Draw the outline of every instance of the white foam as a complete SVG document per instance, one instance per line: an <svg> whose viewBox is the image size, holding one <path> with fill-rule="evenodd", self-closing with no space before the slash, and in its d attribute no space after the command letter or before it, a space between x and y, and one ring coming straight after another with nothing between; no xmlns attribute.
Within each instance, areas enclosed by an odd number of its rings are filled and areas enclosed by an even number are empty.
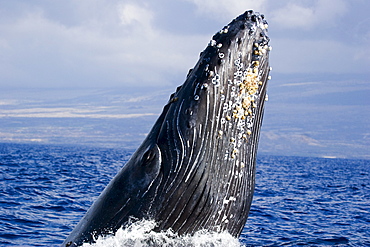
<svg viewBox="0 0 370 247"><path fill-rule="evenodd" d="M83 247L139 247L150 246L173 247L180 247L184 246L195 247L239 247L243 246L236 237L235 238L226 232L222 233L209 232L205 231L200 231L191 236L190 235L180 236L170 230L163 232L155 232L151 230L155 227L155 222L151 221L140 221L130 225L130 226L125 229L121 228L116 232L116 234L98 238L95 244L84 244Z"/></svg>

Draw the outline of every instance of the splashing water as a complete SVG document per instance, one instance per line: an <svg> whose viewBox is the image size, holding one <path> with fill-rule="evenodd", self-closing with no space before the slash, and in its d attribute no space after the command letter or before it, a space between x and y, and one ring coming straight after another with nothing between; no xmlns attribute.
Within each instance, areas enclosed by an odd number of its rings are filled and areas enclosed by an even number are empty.
<svg viewBox="0 0 370 247"><path fill-rule="evenodd" d="M180 236L172 231L168 230L163 232L158 232L152 231L156 225L154 221L143 220L134 223L126 228L121 228L113 235L98 238L94 244L83 244L83 247L137 247L152 246L175 247L189 246L190 247L211 247L215 246L220 247L242 247L243 245L235 238L228 233L227 232L219 233L204 231L197 232L193 235Z"/></svg>

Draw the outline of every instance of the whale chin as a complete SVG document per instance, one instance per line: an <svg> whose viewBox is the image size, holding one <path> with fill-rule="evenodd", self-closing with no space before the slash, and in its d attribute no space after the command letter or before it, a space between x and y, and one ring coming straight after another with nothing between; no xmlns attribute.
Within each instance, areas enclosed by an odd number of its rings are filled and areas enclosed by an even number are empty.
<svg viewBox="0 0 370 247"><path fill-rule="evenodd" d="M179 235L195 233L202 230L220 233L227 232L235 237L239 236L247 220L254 192L256 155L269 75L269 39L267 35L267 23L263 15L252 11L247 11L232 21L213 36L194 67L188 74L186 80L170 97L161 114L146 138L127 163L112 180L65 241L62 246L78 246L84 243L92 243L100 236L111 234L135 221L148 220L155 222L154 232L170 230Z"/></svg>

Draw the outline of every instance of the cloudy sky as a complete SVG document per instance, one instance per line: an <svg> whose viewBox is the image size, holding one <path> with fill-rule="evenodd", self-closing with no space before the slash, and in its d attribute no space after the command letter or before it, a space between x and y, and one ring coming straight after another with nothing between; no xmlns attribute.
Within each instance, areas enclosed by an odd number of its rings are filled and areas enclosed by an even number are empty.
<svg viewBox="0 0 370 247"><path fill-rule="evenodd" d="M0 0L0 141L23 142L27 140L37 140L48 143L52 142L83 143L83 138L88 139L87 143L99 143L116 141L119 146L125 141L136 140L134 134L141 132L140 139L150 128L172 91L183 83L188 70L193 67L212 36L237 16L250 9L264 13L269 23L269 34L273 49L271 53L272 79L268 88L269 101L266 105L265 116L261 134L260 151L268 154L334 157L358 157L370 159L370 47L370 1L366 0L142 0L11 0ZM129 126L138 127L134 131Z"/></svg>
<svg viewBox="0 0 370 247"><path fill-rule="evenodd" d="M212 35L238 15L249 9L264 13L269 23L269 31L273 48L271 59L275 77L278 81L295 74L310 75L351 76L363 78L369 76L370 58L370 18L368 14L370 2L366 0L179 0L134 0L59 0L54 1L38 0L18 0L14 1L0 0L0 87L25 87L29 88L46 87L80 87L159 86L178 85L182 83L188 69L193 66Z"/></svg>

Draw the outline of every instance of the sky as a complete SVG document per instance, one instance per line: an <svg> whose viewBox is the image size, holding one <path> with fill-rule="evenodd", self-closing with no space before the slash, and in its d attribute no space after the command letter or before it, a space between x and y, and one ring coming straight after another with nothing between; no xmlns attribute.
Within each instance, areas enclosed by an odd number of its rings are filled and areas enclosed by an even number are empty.
<svg viewBox="0 0 370 247"><path fill-rule="evenodd" d="M278 80L285 75L306 74L329 74L333 76L353 76L362 78L369 75L370 59L370 19L367 12L370 8L370 2L366 0L228 0L156 0L152 1L138 0L133 1L121 0L66 0L60 1L32 0L20 0L14 1L0 0L0 87L56 88L67 87L126 87L149 86L158 87L181 84L189 68L193 67L197 60L200 52L204 49L212 35L233 19L249 8L264 14L269 23L269 32L273 49L271 56L271 63Z"/></svg>
<svg viewBox="0 0 370 247"><path fill-rule="evenodd" d="M188 70L196 64L200 52L204 50L212 36L236 17L250 9L264 14L268 22L272 48L270 59L272 79L268 87L269 100L266 106L259 151L267 154L328 157L354 157L370 159L370 33L369 0L151 0L56 0L52 1L40 0L0 0L0 141L21 142L36 140L43 143L104 143L113 142L119 145L128 140L137 140L136 146L149 130L171 93L184 82ZM140 138L133 136L133 132L140 133Z"/></svg>

